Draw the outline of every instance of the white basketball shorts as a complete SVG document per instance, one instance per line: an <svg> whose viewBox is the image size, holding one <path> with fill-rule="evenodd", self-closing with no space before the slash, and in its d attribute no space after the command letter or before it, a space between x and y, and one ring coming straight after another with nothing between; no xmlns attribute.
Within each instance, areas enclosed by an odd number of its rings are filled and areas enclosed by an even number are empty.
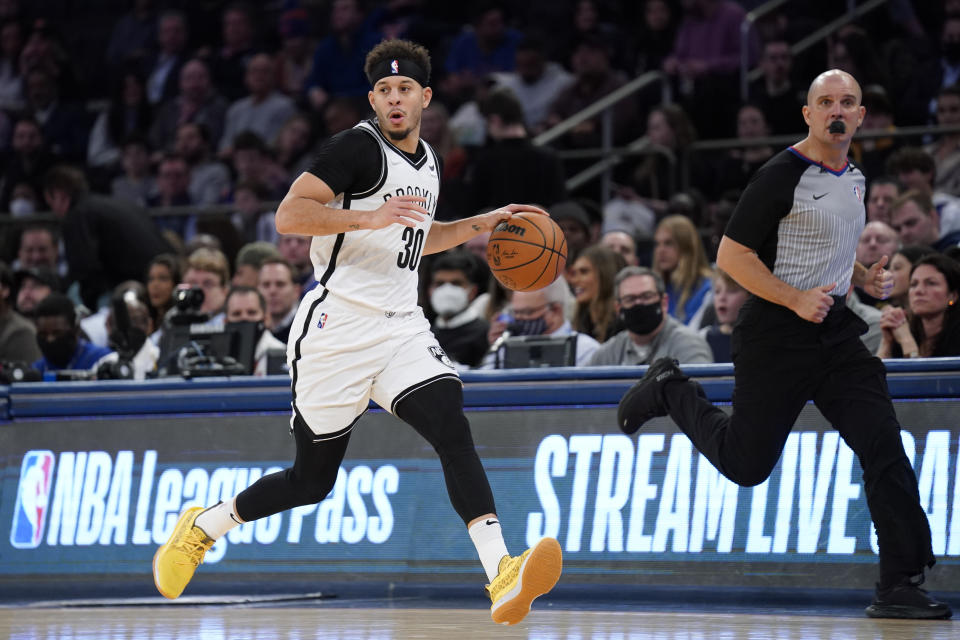
<svg viewBox="0 0 960 640"><path fill-rule="evenodd" d="M308 293L301 302L291 328L287 351L293 392L291 425L298 414L314 434L316 441L331 439L349 432L367 409L371 399L392 414L398 402L414 391L438 379L459 377L452 363L438 344L421 309L403 313L378 311L346 302L318 286Z"/></svg>

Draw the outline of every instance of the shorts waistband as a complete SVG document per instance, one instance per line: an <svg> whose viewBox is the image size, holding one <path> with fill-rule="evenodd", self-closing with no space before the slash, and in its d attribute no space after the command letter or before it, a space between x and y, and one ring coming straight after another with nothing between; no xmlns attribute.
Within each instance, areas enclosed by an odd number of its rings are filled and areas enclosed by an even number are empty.
<svg viewBox="0 0 960 640"><path fill-rule="evenodd" d="M355 303L338 296L330 290L320 289L326 292L325 296L326 300L349 310L350 312L370 317L383 317L389 319L395 318L400 319L411 317L419 313L420 311L419 307L412 310L399 311L379 309Z"/></svg>

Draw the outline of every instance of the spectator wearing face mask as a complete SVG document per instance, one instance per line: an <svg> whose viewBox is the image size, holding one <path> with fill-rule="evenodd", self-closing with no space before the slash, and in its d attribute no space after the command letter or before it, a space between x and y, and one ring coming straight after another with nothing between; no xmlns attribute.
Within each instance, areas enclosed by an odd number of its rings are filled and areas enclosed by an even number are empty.
<svg viewBox="0 0 960 640"><path fill-rule="evenodd" d="M543 289L525 292L521 291L514 292L511 303L513 321L507 328L510 336L531 336L538 335L558 337L576 335L576 345L575 366L585 366L599 347L599 343L589 335L575 331L563 314L570 291L564 278L559 278ZM504 346L500 346L494 353L489 353L484 359L482 368L502 368L505 361Z"/></svg>
<svg viewBox="0 0 960 640"><path fill-rule="evenodd" d="M19 182L14 185L11 192L11 198L8 209L10 213L14 218L30 216L37 212L38 208L38 198L37 193L32 185L27 182Z"/></svg>
<svg viewBox="0 0 960 640"><path fill-rule="evenodd" d="M693 330L683 325L667 313L669 301L663 280L657 273L647 268L630 266L623 269L616 275L614 288L616 309L620 319L626 328L602 344L588 364L592 366L607 366L648 364L662 357L672 358L681 363L713 363L712 351L706 341Z"/></svg>
<svg viewBox="0 0 960 640"><path fill-rule="evenodd" d="M472 257L464 251L453 251L438 257L432 265L428 292L431 306L436 314L432 327L433 332L442 348L453 361L466 367L474 367L480 364L488 348L487 334L489 325L470 304L477 296L478 288L474 282L476 264Z"/></svg>
<svg viewBox="0 0 960 640"><path fill-rule="evenodd" d="M41 373L65 370L80 370L95 371L106 356L113 352L109 349L95 345L80 337L79 326L74 305L65 295L58 293L51 293L36 307L35 320L37 329L36 340L43 357L31 365Z"/></svg>

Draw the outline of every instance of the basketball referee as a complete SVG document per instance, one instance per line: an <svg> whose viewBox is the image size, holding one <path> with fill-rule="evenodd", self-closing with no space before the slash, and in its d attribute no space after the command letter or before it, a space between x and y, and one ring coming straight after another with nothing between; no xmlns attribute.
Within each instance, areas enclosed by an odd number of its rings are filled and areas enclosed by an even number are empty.
<svg viewBox="0 0 960 640"><path fill-rule="evenodd" d="M518 211L545 212L532 206L509 205L488 213L448 223L433 222L443 167L434 150L419 137L422 111L430 104L430 58L425 48L403 40L387 40L369 52L364 69L373 89L367 95L376 117L325 141L311 169L296 179L277 211L277 231L313 236L310 253L319 285L304 297L292 325L288 347L293 395L291 425L297 455L291 468L265 476L233 498L208 508L191 507L182 514L168 542L157 550L153 565L156 587L168 599L180 596L208 548L234 526L322 500L334 486L352 430L372 400L412 426L438 452L452 506L464 522L487 576L493 622L513 624L523 619L535 598L550 590L560 577L562 549L554 538L544 538L520 556L508 555L487 477L477 454L463 409L462 385L450 359L444 354L417 304L418 266L422 255L443 251L488 231Z"/></svg>
<svg viewBox="0 0 960 640"><path fill-rule="evenodd" d="M920 589L925 569L934 565L929 524L920 503L916 477L901 443L900 427L889 395L882 362L870 354L858 337L868 328L843 302L850 286L857 285L876 298L886 298L892 289L892 276L885 268L887 255L868 270L855 261L855 249L865 221L863 173L846 158L850 142L865 114L858 82L847 73L835 69L819 75L811 85L802 112L810 132L804 140L779 153L758 170L740 199L719 246L717 264L753 295L742 308L732 338L735 383L731 416L711 404L698 383L689 380L671 359L658 359L620 402L618 420L621 430L632 434L651 417L669 415L703 455L727 478L744 487L764 482L777 463L795 420L810 399L860 459L867 502L879 538L879 575L874 601L865 611L871 617L918 618L949 618L952 610Z"/></svg>

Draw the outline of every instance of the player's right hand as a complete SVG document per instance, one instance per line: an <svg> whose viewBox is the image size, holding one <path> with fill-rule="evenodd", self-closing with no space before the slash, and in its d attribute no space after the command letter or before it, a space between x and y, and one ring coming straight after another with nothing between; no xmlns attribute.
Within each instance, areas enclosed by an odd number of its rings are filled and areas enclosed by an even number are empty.
<svg viewBox="0 0 960 640"><path fill-rule="evenodd" d="M833 298L829 294L836 286L836 282L831 284L806 290L801 292L793 309L797 315L806 320L818 324L823 322L830 309L834 302Z"/></svg>
<svg viewBox="0 0 960 640"><path fill-rule="evenodd" d="M413 227L430 216L430 212L422 206L426 201L425 197L404 195L391 197L382 205L372 212L364 227L371 230L384 228L392 224L398 224L409 227Z"/></svg>

